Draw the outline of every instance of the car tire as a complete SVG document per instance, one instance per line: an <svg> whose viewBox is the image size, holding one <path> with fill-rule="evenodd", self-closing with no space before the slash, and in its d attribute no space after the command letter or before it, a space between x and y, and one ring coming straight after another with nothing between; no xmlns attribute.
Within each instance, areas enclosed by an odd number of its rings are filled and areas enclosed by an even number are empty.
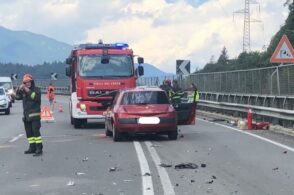
<svg viewBox="0 0 294 195"><path fill-rule="evenodd" d="M5 110L5 114L8 115L10 114L10 107Z"/></svg>
<svg viewBox="0 0 294 195"><path fill-rule="evenodd" d="M178 135L178 131L176 129L175 131L169 132L168 135L169 140L177 140Z"/></svg>
<svg viewBox="0 0 294 195"><path fill-rule="evenodd" d="M115 142L121 141L122 137L121 133L117 132L116 132L114 124L112 124L112 128L113 140Z"/></svg>

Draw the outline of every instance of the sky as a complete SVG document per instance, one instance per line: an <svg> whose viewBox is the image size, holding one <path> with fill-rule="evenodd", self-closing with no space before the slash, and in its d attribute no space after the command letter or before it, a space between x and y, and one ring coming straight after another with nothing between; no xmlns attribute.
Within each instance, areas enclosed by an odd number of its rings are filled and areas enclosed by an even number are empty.
<svg viewBox="0 0 294 195"><path fill-rule="evenodd" d="M144 57L146 63L150 63L167 72L175 73L177 59L191 60L191 70L200 69L214 56L214 61L218 58L223 47L227 47L229 58L235 58L242 51L243 21L244 15L232 13L244 8L244 0L107 0L48 0L44 1L36 0L0 0L0 26L14 30L24 30L47 36L72 45L87 42L97 42L101 38L105 43L120 42L128 42L135 54ZM273 36L285 22L288 15L288 8L283 6L284 0L251 0L256 3L250 6L252 20L259 21L251 24L251 49L255 51L261 51L268 46L270 41Z"/></svg>

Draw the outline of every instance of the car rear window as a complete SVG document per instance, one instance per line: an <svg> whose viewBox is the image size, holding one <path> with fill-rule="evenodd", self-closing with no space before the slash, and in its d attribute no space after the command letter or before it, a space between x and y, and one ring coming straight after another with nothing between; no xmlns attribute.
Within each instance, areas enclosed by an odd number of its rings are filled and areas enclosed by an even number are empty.
<svg viewBox="0 0 294 195"><path fill-rule="evenodd" d="M121 103L123 105L145 104L169 104L169 102L166 93L162 91L137 91L133 92L126 92L123 96Z"/></svg>

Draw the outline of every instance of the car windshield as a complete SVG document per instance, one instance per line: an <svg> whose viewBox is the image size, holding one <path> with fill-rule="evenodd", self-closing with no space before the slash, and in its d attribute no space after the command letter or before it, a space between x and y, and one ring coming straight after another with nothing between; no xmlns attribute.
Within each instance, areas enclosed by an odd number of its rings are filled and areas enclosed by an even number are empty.
<svg viewBox="0 0 294 195"><path fill-rule="evenodd" d="M12 84L9 82L0 82L0 86L7 90L12 88Z"/></svg>
<svg viewBox="0 0 294 195"><path fill-rule="evenodd" d="M162 91L138 91L136 92L126 92L123 96L121 104L123 105L127 105L144 104L169 104L169 102L166 93Z"/></svg>
<svg viewBox="0 0 294 195"><path fill-rule="evenodd" d="M0 95L4 95L5 94L3 88L0 88Z"/></svg>
<svg viewBox="0 0 294 195"><path fill-rule="evenodd" d="M133 74L132 61L131 57L127 55L110 55L109 63L105 63L105 64L101 63L101 55L83 55L79 57L79 72L80 76L85 77L115 77L119 76L126 77L130 76Z"/></svg>

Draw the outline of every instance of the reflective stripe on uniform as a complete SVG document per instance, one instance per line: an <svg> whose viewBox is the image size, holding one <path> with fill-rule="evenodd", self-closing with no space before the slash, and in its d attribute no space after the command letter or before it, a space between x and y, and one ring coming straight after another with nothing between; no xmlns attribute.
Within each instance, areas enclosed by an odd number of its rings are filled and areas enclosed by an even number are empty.
<svg viewBox="0 0 294 195"><path fill-rule="evenodd" d="M35 142L36 144L41 143L42 143L42 137L40 135L39 137L35 137Z"/></svg>
<svg viewBox="0 0 294 195"><path fill-rule="evenodd" d="M33 91L31 94L31 99L34 99L36 95L35 91L34 93Z"/></svg>
<svg viewBox="0 0 294 195"><path fill-rule="evenodd" d="M35 142L35 137L32 137L28 138L29 145L30 144L36 143Z"/></svg>
<svg viewBox="0 0 294 195"><path fill-rule="evenodd" d="M29 117L40 116L40 113L32 113L28 115Z"/></svg>

